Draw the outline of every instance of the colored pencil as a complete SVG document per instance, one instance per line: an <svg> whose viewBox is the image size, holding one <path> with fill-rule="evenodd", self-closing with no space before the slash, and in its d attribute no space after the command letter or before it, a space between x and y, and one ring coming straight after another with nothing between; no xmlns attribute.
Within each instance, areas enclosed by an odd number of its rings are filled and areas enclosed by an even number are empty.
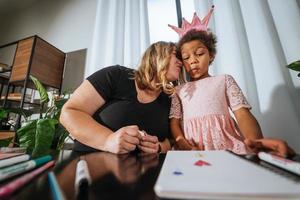
<svg viewBox="0 0 300 200"><path fill-rule="evenodd" d="M48 175L49 182L50 184L50 188L52 192L52 196L54 200L65 200L65 198L58 184L54 174L55 173L51 172Z"/></svg>
<svg viewBox="0 0 300 200"><path fill-rule="evenodd" d="M0 198L8 197L27 183L47 169L53 166L55 162L53 161L51 161L40 167L31 172L20 177L1 187L0 188Z"/></svg>
<svg viewBox="0 0 300 200"><path fill-rule="evenodd" d="M26 152L26 148L24 147L1 147L0 149L0 153L24 153Z"/></svg>
<svg viewBox="0 0 300 200"><path fill-rule="evenodd" d="M25 154L23 153L1 153L0 151L0 160L1 160L13 157Z"/></svg>
<svg viewBox="0 0 300 200"><path fill-rule="evenodd" d="M45 156L38 158L37 159L24 162L11 166L0 169L0 181L1 181L14 176L30 170L43 164L51 160L53 158L49 155L48 155L46 156Z"/></svg>
<svg viewBox="0 0 300 200"><path fill-rule="evenodd" d="M30 158L31 157L27 154L22 154L24 155L21 155L5 159L1 160L0 161L0 168L10 166L14 164L29 160Z"/></svg>

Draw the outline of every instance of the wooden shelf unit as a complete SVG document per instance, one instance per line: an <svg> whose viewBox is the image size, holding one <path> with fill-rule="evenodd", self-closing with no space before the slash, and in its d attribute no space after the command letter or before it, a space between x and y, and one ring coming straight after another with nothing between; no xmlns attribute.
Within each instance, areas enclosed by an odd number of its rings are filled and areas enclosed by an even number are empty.
<svg viewBox="0 0 300 200"><path fill-rule="evenodd" d="M17 44L12 66L10 76L8 81L7 90L3 103L3 107L6 107L7 101L11 101L8 97L10 92L13 92L15 87L20 87L22 92L20 102L18 107L23 108L25 104L30 104L30 102L25 102L26 91L28 88L32 89L36 89L33 83L30 79L30 75L36 77L46 88L58 90L59 95L61 93L61 89L64 70L65 60L66 54L38 36L34 35L35 36L28 37L15 42L13 42ZM32 103L32 106L37 106L37 103ZM21 119L19 119L17 124L19 125ZM13 89L10 91L11 86Z"/></svg>
<svg viewBox="0 0 300 200"><path fill-rule="evenodd" d="M37 78L40 82L46 86L55 88L60 90L62 82L64 67L65 57L65 53L61 51L44 40L37 36L33 36L28 38L18 41L17 48L12 68L11 75L9 81L10 84L16 83L17 84L26 80L29 79L29 75L32 75Z"/></svg>

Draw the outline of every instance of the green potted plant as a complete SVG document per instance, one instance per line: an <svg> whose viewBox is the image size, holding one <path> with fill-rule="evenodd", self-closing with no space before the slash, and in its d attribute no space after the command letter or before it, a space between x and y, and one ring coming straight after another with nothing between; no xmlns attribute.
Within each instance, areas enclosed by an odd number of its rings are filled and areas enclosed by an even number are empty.
<svg viewBox="0 0 300 200"><path fill-rule="evenodd" d="M286 66L288 67L288 68L299 72L300 71L300 60L296 61ZM298 77L300 77L300 73L298 75Z"/></svg>
<svg viewBox="0 0 300 200"><path fill-rule="evenodd" d="M49 153L53 149L61 149L64 143L65 138L68 136L68 132L64 128L63 126L59 124L59 118L61 109L63 105L67 100L64 94L60 97L53 99L53 105L51 106L45 111L45 108L49 101L49 97L46 90L42 84L34 77L30 75L30 77L39 93L40 97L40 111L38 119L31 119L25 118L26 122L22 124L21 128L17 130L18 141L20 147L24 147L27 149L27 153L30 153L34 157L40 156Z"/></svg>
<svg viewBox="0 0 300 200"><path fill-rule="evenodd" d="M0 136L0 147L6 147L12 142L13 138L14 137L6 137L6 133L2 138L2 135L4 135L4 131L8 131L10 128L10 127L7 123L6 121L7 117L7 110L3 109L5 108L0 108L0 131L1 129Z"/></svg>
<svg viewBox="0 0 300 200"><path fill-rule="evenodd" d="M6 120L7 116L7 110L3 108L0 108L0 130L9 130L10 128L11 127L7 124Z"/></svg>
<svg viewBox="0 0 300 200"><path fill-rule="evenodd" d="M13 141L15 136L16 128L14 123L11 123L12 120L10 120L9 115L9 113L12 113L22 115L28 117L34 113L30 110L27 110L19 108L6 108L0 107L0 147L7 147Z"/></svg>

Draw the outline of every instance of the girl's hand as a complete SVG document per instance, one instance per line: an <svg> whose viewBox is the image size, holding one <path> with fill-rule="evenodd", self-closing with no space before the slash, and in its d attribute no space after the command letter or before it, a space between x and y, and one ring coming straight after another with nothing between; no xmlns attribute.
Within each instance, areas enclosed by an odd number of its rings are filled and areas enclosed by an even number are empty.
<svg viewBox="0 0 300 200"><path fill-rule="evenodd" d="M279 139L269 138L262 138L264 139L259 139L253 140L249 139L245 139L244 142L250 150L254 152L254 153L258 153L260 151L266 151L272 154L274 154L283 157L291 157L295 155L295 151L290 147L288 145L285 141Z"/></svg>
<svg viewBox="0 0 300 200"><path fill-rule="evenodd" d="M200 143L198 144L192 139L188 140L188 141L192 149L190 150L204 150L204 146L201 144Z"/></svg>
<svg viewBox="0 0 300 200"><path fill-rule="evenodd" d="M179 136L181 137L176 138L176 143L180 151L181 150L200 150L198 146L192 139L190 140L184 139L186 138Z"/></svg>
<svg viewBox="0 0 300 200"><path fill-rule="evenodd" d="M114 133L109 135L105 143L105 149L106 151L118 154L130 153L128 152L135 150L136 147L140 142L141 137L138 131L140 131L139 130L138 126L134 125L130 126L122 127Z"/></svg>
<svg viewBox="0 0 300 200"><path fill-rule="evenodd" d="M158 140L157 136L152 136L143 132L144 133L142 137L141 135L140 145L139 143L138 147L142 152L147 153L159 153L160 148L160 144Z"/></svg>

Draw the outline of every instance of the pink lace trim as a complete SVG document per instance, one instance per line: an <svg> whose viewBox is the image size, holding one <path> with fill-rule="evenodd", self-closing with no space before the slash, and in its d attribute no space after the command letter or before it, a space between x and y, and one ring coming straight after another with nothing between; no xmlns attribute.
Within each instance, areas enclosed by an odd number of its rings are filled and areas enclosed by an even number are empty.
<svg viewBox="0 0 300 200"><path fill-rule="evenodd" d="M170 111L169 118L174 118L181 119L182 117L182 107L181 103L177 94L173 94L175 95L172 95L172 98Z"/></svg>
<svg viewBox="0 0 300 200"><path fill-rule="evenodd" d="M243 142L244 138L240 132L237 129L234 122L231 118L224 115L208 115L202 117L184 120L183 124L184 128L185 137L188 139L193 139L197 143L202 144L205 150L229 150L235 153L240 154L244 154L248 153L246 146Z"/></svg>
<svg viewBox="0 0 300 200"><path fill-rule="evenodd" d="M232 76L228 75L225 75L226 88L227 96L229 103L230 106L233 111L237 110L242 107L245 107L251 109L251 107L245 97L242 91Z"/></svg>

